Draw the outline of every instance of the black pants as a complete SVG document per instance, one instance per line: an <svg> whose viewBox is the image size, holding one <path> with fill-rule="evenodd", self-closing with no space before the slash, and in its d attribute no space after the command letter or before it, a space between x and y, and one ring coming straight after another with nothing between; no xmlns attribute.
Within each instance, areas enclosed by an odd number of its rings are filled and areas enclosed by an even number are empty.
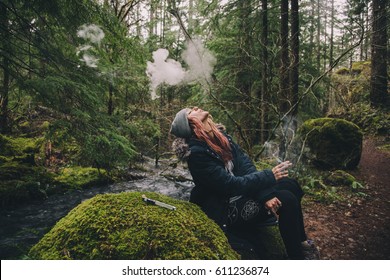
<svg viewBox="0 0 390 280"><path fill-rule="evenodd" d="M276 190L275 196L281 201L282 205L278 210L279 218L279 228L289 259L303 259L301 246L301 242L307 239L305 231L301 206L301 200L303 196L303 192L297 181L287 178L278 181L274 187ZM253 199L243 197L230 203L229 212L229 227L236 231L240 228L244 229L263 221L270 217L268 211L264 206L264 202L257 201Z"/></svg>

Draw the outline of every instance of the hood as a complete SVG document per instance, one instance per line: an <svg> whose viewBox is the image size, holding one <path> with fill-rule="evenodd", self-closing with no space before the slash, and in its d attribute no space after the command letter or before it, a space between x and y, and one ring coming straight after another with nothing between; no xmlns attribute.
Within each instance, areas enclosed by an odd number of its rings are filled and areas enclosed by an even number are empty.
<svg viewBox="0 0 390 280"><path fill-rule="evenodd" d="M174 153L175 153L179 160L183 162L187 161L191 153L190 147L189 147L187 139L183 138L177 138L173 141L172 145L172 149ZM216 124L217 128L222 132L225 132L226 129L224 125L220 124Z"/></svg>
<svg viewBox="0 0 390 280"><path fill-rule="evenodd" d="M191 151L187 142L185 138L177 138L173 141L172 145L172 149L174 153L175 153L179 160L183 162L188 160L189 157L191 153Z"/></svg>

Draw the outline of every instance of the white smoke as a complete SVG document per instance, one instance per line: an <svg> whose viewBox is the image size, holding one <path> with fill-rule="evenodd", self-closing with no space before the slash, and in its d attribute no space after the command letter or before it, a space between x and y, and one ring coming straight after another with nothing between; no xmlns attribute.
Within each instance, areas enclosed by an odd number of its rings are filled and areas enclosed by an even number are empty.
<svg viewBox="0 0 390 280"><path fill-rule="evenodd" d="M99 60L98 58L94 57L94 56L87 53L85 53L81 56L83 57L79 60L86 62L84 63L89 67L93 68L97 68L97 64Z"/></svg>
<svg viewBox="0 0 390 280"><path fill-rule="evenodd" d="M102 29L98 26L94 24L87 25L85 24L78 29L77 36L86 40L92 43L96 44L100 44L101 40L105 37L105 35Z"/></svg>
<svg viewBox="0 0 390 280"><path fill-rule="evenodd" d="M87 25L83 24L77 31L77 36L84 39L85 41L89 43L78 47L76 53L79 57L81 55L80 61L83 61L88 67L97 68L99 59L93 54L95 47L89 44L94 44L99 47L101 42L105 35L102 29L98 26L94 24Z"/></svg>
<svg viewBox="0 0 390 280"><path fill-rule="evenodd" d="M182 57L188 66L188 70L186 73L185 81L189 82L198 81L202 83L211 81L211 77L216 60L212 53L203 46L202 42L198 39L193 39L195 40L188 42L186 50L182 53Z"/></svg>
<svg viewBox="0 0 390 280"><path fill-rule="evenodd" d="M187 43L186 48L182 54L182 58L188 68L186 71L179 62L168 58L169 54L169 51L165 49L159 49L153 53L153 62L147 61L147 68L146 72L151 82L151 96L153 100L159 97L156 92L157 89L161 84L176 85L183 83L199 82L204 85L211 81L211 76L216 60L209 50L204 48L200 40L196 39Z"/></svg>
<svg viewBox="0 0 390 280"><path fill-rule="evenodd" d="M176 85L182 81L185 75L185 72L180 63L172 59L168 59L169 51L165 49L159 49L153 53L153 57L154 63L147 61L147 74L151 81L152 98L153 100L157 98L156 90L159 85L165 83L171 85Z"/></svg>

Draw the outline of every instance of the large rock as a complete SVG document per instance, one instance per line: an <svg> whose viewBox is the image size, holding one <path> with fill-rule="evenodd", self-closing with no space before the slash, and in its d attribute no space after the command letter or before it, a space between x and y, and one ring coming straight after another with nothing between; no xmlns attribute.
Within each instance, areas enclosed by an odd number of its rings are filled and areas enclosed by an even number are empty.
<svg viewBox="0 0 390 280"><path fill-rule="evenodd" d="M29 255L32 259L182 259L236 259L240 256L231 248L222 230L202 212L199 207L191 203L174 199L157 193L125 192L126 193L98 195L82 203L75 208L66 216L59 221L36 245L31 248ZM147 204L141 198L142 193L154 199L176 206L175 211L153 205Z"/></svg>
<svg viewBox="0 0 390 280"><path fill-rule="evenodd" d="M301 137L309 148L313 158L313 162L317 165L324 168L351 169L356 167L360 160L362 149L363 134L357 125L342 119L326 118L319 118L306 121L299 130Z"/></svg>

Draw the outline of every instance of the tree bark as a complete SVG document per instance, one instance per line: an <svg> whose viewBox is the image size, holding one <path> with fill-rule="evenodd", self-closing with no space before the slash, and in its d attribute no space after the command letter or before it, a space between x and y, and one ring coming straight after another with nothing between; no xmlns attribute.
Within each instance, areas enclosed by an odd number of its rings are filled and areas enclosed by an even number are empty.
<svg viewBox="0 0 390 280"><path fill-rule="evenodd" d="M290 93L289 86L289 57L288 34L288 0L281 0L281 25L280 29L281 45L281 51L280 82L280 109L282 113L287 112L290 106L289 101L289 91Z"/></svg>
<svg viewBox="0 0 390 280"><path fill-rule="evenodd" d="M387 11L388 9L387 0L373 0L373 10L372 33L372 45L371 43L372 53L371 78L371 88L370 97L371 105L375 107L380 107L387 108L389 101L388 86L387 63Z"/></svg>
<svg viewBox="0 0 390 280"><path fill-rule="evenodd" d="M268 92L268 43L269 45L268 38L268 0L262 0L262 31L261 35L262 49L262 61L263 63L261 72L262 78L262 83L260 95L260 143L264 143L268 137L266 134L267 129L266 125L267 107L265 102L267 100Z"/></svg>
<svg viewBox="0 0 390 280"><path fill-rule="evenodd" d="M291 44L292 60L291 67L292 65L291 72L291 100L292 104L298 103L299 95L299 34L299 5L298 0L292 0L291 3ZM296 116L298 112L298 106L294 106L294 108L291 112L293 116Z"/></svg>
<svg viewBox="0 0 390 280"><path fill-rule="evenodd" d="M3 73L3 79L0 91L0 133L5 133L9 132L9 126L8 119L9 115L8 110L9 90L10 78L10 62L8 56L10 51L9 40L9 25L7 12L7 8L4 4L0 2L0 28L1 40L2 56L1 54Z"/></svg>

